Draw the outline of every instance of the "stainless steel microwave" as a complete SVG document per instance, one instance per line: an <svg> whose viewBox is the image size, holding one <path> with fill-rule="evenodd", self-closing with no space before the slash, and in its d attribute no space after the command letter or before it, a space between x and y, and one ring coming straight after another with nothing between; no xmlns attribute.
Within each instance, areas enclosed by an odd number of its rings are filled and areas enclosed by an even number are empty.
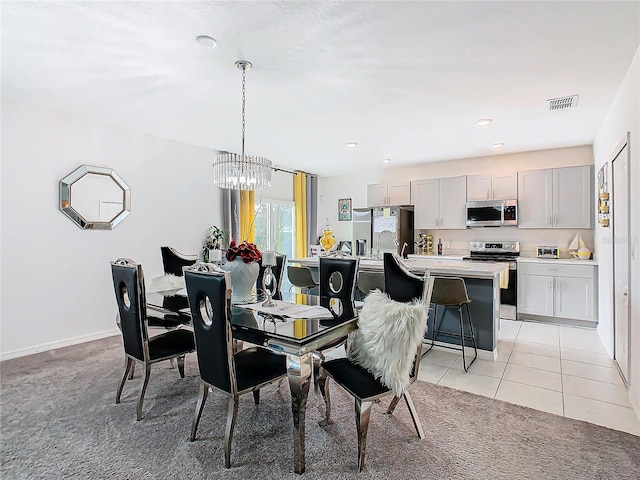
<svg viewBox="0 0 640 480"><path fill-rule="evenodd" d="M466 202L466 225L469 227L485 227L508 226L517 226L517 200L501 200L489 201Z"/></svg>

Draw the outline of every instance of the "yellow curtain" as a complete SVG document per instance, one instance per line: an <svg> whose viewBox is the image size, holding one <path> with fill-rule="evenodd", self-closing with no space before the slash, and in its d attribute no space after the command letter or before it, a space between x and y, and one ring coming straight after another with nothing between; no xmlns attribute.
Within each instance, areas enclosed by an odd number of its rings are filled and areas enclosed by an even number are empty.
<svg viewBox="0 0 640 480"><path fill-rule="evenodd" d="M240 239L238 239L238 243L245 240L252 243L254 242L254 237L255 231L254 227L255 207L255 191L241 190L240 195Z"/></svg>
<svg viewBox="0 0 640 480"><path fill-rule="evenodd" d="M306 174L302 172L296 172L293 178L294 184L294 200L296 219L296 240L295 253L297 258L303 258L307 256L307 228L306 181Z"/></svg>

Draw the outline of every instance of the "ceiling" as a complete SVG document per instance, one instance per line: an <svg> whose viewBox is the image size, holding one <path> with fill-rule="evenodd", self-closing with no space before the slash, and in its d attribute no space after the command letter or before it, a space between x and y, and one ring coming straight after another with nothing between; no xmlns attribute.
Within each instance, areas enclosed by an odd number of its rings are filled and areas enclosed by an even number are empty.
<svg viewBox="0 0 640 480"><path fill-rule="evenodd" d="M591 144L640 43L640 1L386 2L380 1L274 2L206 1L124 2L14 2L2 0L2 96L94 121L224 151L241 151L241 72L233 66L237 59L251 60L254 68L247 73L246 126L246 153L268 157L277 165L325 175L343 174L357 169L382 168L381 159L391 158L390 166ZM578 107L549 112L546 99L578 94ZM194 38L204 33L218 40L215 48L200 46ZM484 116L495 120L488 128L478 128L474 122ZM494 142L506 143L499 152L490 148ZM346 149L346 141L358 141L358 148Z"/></svg>

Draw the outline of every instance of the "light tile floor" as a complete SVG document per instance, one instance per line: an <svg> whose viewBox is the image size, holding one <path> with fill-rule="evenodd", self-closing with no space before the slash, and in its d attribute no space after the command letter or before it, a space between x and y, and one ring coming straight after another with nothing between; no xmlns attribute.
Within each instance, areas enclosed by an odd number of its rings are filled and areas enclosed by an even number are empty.
<svg viewBox="0 0 640 480"><path fill-rule="evenodd" d="M631 433L640 436L640 419L631 406L625 387L612 359L608 355L596 331L592 329L503 319L500 327L498 345L498 359L494 361L477 359L466 374L463 369L461 355L453 351L433 349L422 359L418 379L501 400Z"/></svg>

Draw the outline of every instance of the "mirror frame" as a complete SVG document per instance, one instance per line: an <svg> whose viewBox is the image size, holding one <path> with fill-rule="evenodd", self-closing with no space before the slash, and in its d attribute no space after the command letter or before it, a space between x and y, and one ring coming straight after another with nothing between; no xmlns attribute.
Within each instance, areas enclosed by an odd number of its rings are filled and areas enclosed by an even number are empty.
<svg viewBox="0 0 640 480"><path fill-rule="evenodd" d="M126 217L130 213L131 205L131 195L130 188L118 174L113 169L109 168L86 165L82 165L61 180L59 186L59 206L60 210L82 229L105 230L111 230ZM71 190L72 185L77 182L88 174L94 174L108 176L123 190L123 209L113 218L109 222L92 221L86 219L72 207Z"/></svg>

